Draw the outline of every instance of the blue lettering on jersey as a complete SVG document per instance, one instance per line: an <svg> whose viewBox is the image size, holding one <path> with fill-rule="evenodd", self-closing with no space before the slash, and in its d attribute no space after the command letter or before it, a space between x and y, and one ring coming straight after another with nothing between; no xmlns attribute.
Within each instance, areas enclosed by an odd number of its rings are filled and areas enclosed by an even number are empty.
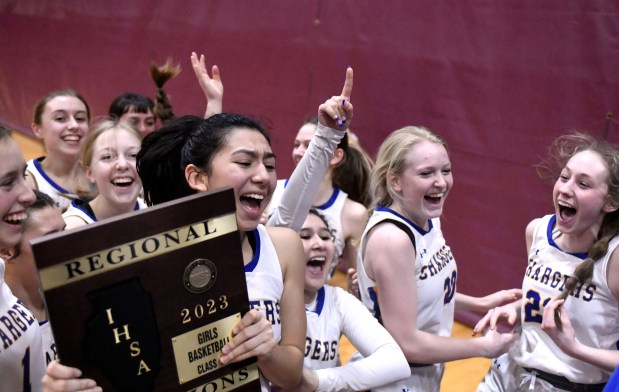
<svg viewBox="0 0 619 392"><path fill-rule="evenodd" d="M559 271L555 271L551 268L540 265L537 261L530 260L525 273L525 277L535 280L547 286L557 289L561 292L564 290L567 281L570 277L569 275L563 274ZM592 300L597 287L594 283L589 283L576 285L570 293L572 297L588 302Z"/></svg>
<svg viewBox="0 0 619 392"><path fill-rule="evenodd" d="M55 342L54 342L45 353L46 357L46 365L47 365L54 360L58 359L58 355L57 348Z"/></svg>
<svg viewBox="0 0 619 392"><path fill-rule="evenodd" d="M374 287L369 287L368 290L369 297L373 304L373 315L376 319L381 320L381 314L380 307L378 303L377 294Z"/></svg>
<svg viewBox="0 0 619 392"><path fill-rule="evenodd" d="M250 309L255 309L260 311L264 313L268 321L273 325L281 324L280 315L279 317L280 309L280 303L269 300L258 300L254 301L249 301Z"/></svg>
<svg viewBox="0 0 619 392"><path fill-rule="evenodd" d="M451 250L446 244L440 250L433 255L431 259L422 265L420 272L419 279L422 280L435 276L454 260Z"/></svg>
<svg viewBox="0 0 619 392"><path fill-rule="evenodd" d="M19 300L4 314L0 316L0 340L2 343L2 350L8 350L22 335L36 320L27 310Z"/></svg>
<svg viewBox="0 0 619 392"><path fill-rule="evenodd" d="M339 342L336 340L330 341L321 341L317 339L313 339L310 337L306 337L306 345L304 355L306 358L310 358L311 360L324 361L330 361L336 358L338 351L338 346Z"/></svg>

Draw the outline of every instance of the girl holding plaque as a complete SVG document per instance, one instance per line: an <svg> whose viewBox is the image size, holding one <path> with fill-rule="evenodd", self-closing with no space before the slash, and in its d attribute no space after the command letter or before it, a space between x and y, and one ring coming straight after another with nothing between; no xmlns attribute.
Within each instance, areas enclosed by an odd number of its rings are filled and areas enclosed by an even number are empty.
<svg viewBox="0 0 619 392"><path fill-rule="evenodd" d="M233 188L236 200L236 221L240 233L250 302L260 302L260 310L250 310L233 330L234 337L222 351L221 363L226 363L256 357L262 376L261 382L264 390L269 390L269 381L286 389L298 384L301 374L305 323L302 291L303 271L297 260L302 257L302 247L297 235L289 229L272 227L266 228L259 224L262 213L273 191L275 183L275 159L266 134L260 125L247 117L233 114L218 114L205 119L193 116L179 117L145 138L138 156L138 171L141 176L147 203L157 204L192 194L229 186ZM280 309L276 318L266 316L267 302Z"/></svg>

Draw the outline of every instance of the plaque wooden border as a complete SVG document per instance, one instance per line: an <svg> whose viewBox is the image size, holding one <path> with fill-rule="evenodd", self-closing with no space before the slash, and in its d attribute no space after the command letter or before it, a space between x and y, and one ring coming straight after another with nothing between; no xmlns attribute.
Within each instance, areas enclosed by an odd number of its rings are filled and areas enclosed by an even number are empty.
<svg viewBox="0 0 619 392"><path fill-rule="evenodd" d="M249 308L240 238L236 224L234 194L230 188L194 195L32 241L32 246L60 359L63 364L80 368L85 377L92 378L105 390L202 391L231 389L256 391L260 389L259 375L255 359L223 366L219 361L220 351L230 337L232 327Z"/></svg>

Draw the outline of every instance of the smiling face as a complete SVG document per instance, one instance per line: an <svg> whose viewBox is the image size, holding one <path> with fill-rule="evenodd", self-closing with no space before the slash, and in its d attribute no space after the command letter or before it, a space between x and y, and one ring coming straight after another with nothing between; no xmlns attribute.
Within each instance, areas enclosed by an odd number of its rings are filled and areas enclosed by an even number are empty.
<svg viewBox="0 0 619 392"><path fill-rule="evenodd" d="M79 98L71 96L57 96L47 102L41 115L40 124L33 124L33 130L37 137L42 139L47 153L49 154L73 157L77 157L82 143L83 138L88 134L88 114L86 106Z"/></svg>
<svg viewBox="0 0 619 392"><path fill-rule="evenodd" d="M276 184L275 157L267 140L259 131L247 128L236 128L228 136L226 144L215 154L212 160L210 173L200 172L198 181L204 186L198 190L212 190L224 187L233 187L236 201L236 217L239 230L244 231L250 231L256 228L259 223L263 212L270 200Z"/></svg>
<svg viewBox="0 0 619 392"><path fill-rule="evenodd" d="M26 218L26 207L34 202L35 197L33 192L26 183L24 177L26 166L25 161L17 144L9 137L0 138L0 186L0 247L8 247L16 245L21 239L23 227L23 222Z"/></svg>
<svg viewBox="0 0 619 392"><path fill-rule="evenodd" d="M332 233L322 219L313 213L309 213L299 233L300 238L302 239L306 260L305 291L312 300L316 293L325 283L333 261L335 253L335 249L333 241L334 238Z"/></svg>
<svg viewBox="0 0 619 392"><path fill-rule="evenodd" d="M97 197L105 200L113 206L123 209L132 209L141 190L141 183L136 168L136 157L140 147L140 141L136 134L122 127L115 127L107 130L99 135L92 145L92 157L86 168L86 174L90 182L95 184L99 193Z"/></svg>
<svg viewBox="0 0 619 392"><path fill-rule="evenodd" d="M307 123L302 126L298 132L295 138L292 154L293 161L296 167L304 155L316 131L317 127L315 124Z"/></svg>
<svg viewBox="0 0 619 392"><path fill-rule="evenodd" d="M451 165L447 151L443 145L424 140L411 146L406 154L404 169L400 174L389 174L388 182L395 196L392 208L406 216L420 227L428 229L428 219L436 218L441 215L446 197L453 184L453 179L451 171Z"/></svg>
<svg viewBox="0 0 619 392"><path fill-rule="evenodd" d="M60 209L54 206L46 206L48 207L37 209L31 208L28 212L28 217L19 248L19 254L10 261L20 265L23 272L21 275L29 281L24 283L26 287L31 287L38 284L37 268L35 263L30 244L30 240L54 233L64 230L65 224Z"/></svg>
<svg viewBox="0 0 619 392"><path fill-rule="evenodd" d="M608 177L608 168L598 153L589 150L585 150L576 154L567 162L553 188L553 197L557 219L556 223L559 230L565 234L580 234L593 228L596 234L600 226L605 214L614 209L609 201L607 181Z"/></svg>

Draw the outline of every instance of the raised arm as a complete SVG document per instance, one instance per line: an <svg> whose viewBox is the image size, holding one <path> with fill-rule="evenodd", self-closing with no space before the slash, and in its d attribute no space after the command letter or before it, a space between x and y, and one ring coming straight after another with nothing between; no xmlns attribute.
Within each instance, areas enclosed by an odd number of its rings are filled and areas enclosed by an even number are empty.
<svg viewBox="0 0 619 392"><path fill-rule="evenodd" d="M214 114L222 113L223 103L223 96L224 88L217 65L213 65L212 70L211 68L212 77L209 76L207 68L205 64L205 59L204 55L200 55L200 57L194 52L192 52L191 57L192 66L207 101L207 104L204 118L207 118Z"/></svg>
<svg viewBox="0 0 619 392"><path fill-rule="evenodd" d="M284 191L279 205L275 207L267 225L288 227L297 232L301 228L314 199L320 183L337 146L344 136L353 115L353 106L350 102L353 83L353 70L349 67L346 72L346 79L340 96L334 96L319 106L318 113L319 123L315 134L303 157L293 172Z"/></svg>

